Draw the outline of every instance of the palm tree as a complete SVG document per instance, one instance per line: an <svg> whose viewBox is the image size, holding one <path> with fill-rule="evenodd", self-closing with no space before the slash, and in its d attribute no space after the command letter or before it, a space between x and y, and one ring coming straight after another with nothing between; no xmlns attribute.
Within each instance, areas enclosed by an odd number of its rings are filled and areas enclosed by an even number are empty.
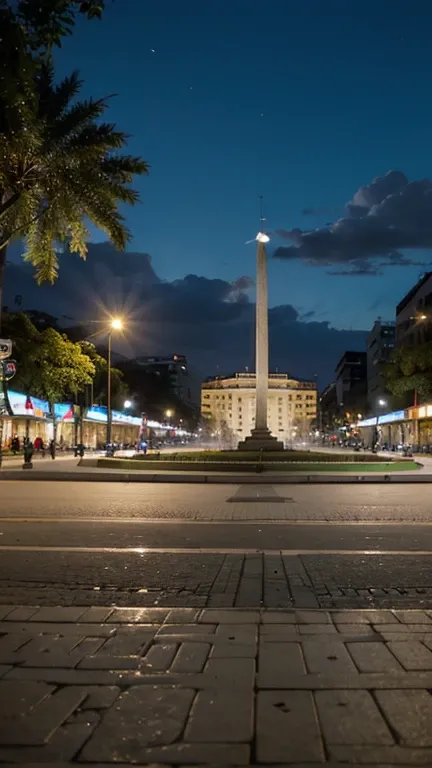
<svg viewBox="0 0 432 768"><path fill-rule="evenodd" d="M148 165L141 158L118 153L126 145L127 136L114 125L101 120L107 107L107 99L75 101L82 84L76 72L55 85L52 64L34 60L27 51L22 31L11 22L10 31L6 30L5 39L9 42L0 56L0 69L5 72L3 56L9 56L7 76L0 74L0 309L7 247L13 237L25 237L26 249L24 258L35 267L37 282L54 281L59 270L55 244L67 241L69 250L85 258L88 233L85 223L87 219L103 230L118 249L124 249L130 237L118 203L136 204L139 194L129 186L135 174L148 174Z"/></svg>

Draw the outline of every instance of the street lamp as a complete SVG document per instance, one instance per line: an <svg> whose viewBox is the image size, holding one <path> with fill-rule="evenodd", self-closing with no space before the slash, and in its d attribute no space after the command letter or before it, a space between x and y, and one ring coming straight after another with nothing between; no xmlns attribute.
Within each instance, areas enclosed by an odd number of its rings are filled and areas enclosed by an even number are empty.
<svg viewBox="0 0 432 768"><path fill-rule="evenodd" d="M131 408L132 405L132 401L128 399L124 401L124 407L127 411L127 409Z"/></svg>
<svg viewBox="0 0 432 768"><path fill-rule="evenodd" d="M112 332L121 330L123 327L123 321L119 318L112 318L109 328L108 337L108 355L107 364L108 368L107 373L107 421L106 440L107 446L111 443L112 423L111 398L111 340Z"/></svg>

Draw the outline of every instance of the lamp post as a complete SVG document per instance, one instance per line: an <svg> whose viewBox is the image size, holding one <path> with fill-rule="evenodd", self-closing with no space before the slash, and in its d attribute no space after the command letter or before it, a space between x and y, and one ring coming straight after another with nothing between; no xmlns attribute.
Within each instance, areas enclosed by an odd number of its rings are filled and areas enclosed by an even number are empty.
<svg viewBox="0 0 432 768"><path fill-rule="evenodd" d="M384 407L387 406L387 401L381 398L377 400L376 415L375 436L374 442L373 449L375 449L375 446L378 442L378 429L379 413L379 409Z"/></svg>
<svg viewBox="0 0 432 768"><path fill-rule="evenodd" d="M106 440L107 446L111 443L112 423L111 400L111 341L112 331L121 330L123 326L122 320L119 318L113 318L110 324L108 336L108 349L107 364L108 368L107 373L107 423Z"/></svg>

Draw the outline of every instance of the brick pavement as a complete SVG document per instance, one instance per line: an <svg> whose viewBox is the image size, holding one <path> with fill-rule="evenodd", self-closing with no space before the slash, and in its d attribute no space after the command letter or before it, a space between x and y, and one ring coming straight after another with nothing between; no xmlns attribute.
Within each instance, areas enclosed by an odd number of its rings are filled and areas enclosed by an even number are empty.
<svg viewBox="0 0 432 768"><path fill-rule="evenodd" d="M432 608L432 581L429 556L416 555L400 557L389 555L366 559L362 556L301 556L279 553L201 555L146 554L145 560L136 565L136 559L118 556L107 567L100 564L105 555L95 554L88 559L68 558L68 570L49 553L25 553L25 581L23 563L16 553L2 552L3 571L9 578L0 578L0 592L2 601L9 604L70 605L106 605L114 602L119 606L222 608L348 608Z"/></svg>
<svg viewBox="0 0 432 768"><path fill-rule="evenodd" d="M295 766L340 766L347 763L376 766L432 766L432 611L412 610L264 610L172 608L52 607L4 606L0 610L0 763L5 765L46 763L52 766L132 764L144 765ZM252 562L249 579L257 578Z"/></svg>

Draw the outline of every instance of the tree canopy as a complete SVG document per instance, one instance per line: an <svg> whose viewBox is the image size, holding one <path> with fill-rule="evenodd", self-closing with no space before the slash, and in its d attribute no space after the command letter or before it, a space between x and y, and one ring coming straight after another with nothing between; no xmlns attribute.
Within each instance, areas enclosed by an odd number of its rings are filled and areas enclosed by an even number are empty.
<svg viewBox="0 0 432 768"><path fill-rule="evenodd" d="M80 344L70 341L66 335L50 327L40 332L24 313L9 314L5 313L3 317L3 330L13 341L13 356L17 361L17 373L14 379L14 386L27 394L32 394L53 402L75 395L92 382L95 375L95 367L90 357L84 354Z"/></svg>
<svg viewBox="0 0 432 768"><path fill-rule="evenodd" d="M25 259L35 267L38 282L56 280L59 250L68 250L86 258L88 233L85 222L90 221L106 233L113 244L121 251L125 248L130 236L118 204L134 205L139 199L138 192L130 186L134 176L148 173L148 165L141 158L123 153L128 137L113 124L103 120L108 104L107 98L76 101L83 84L76 71L56 83L51 52L52 45L60 45L63 37L71 32L78 14L85 14L89 18L100 17L105 4L102 0L21 0L17 3L0 0L0 24L2 32L0 51L0 294L8 243L15 237L24 237L26 245Z"/></svg>
<svg viewBox="0 0 432 768"><path fill-rule="evenodd" d="M403 347L396 349L392 354L385 375L387 388L395 395L400 397L409 392L416 391L418 395L421 399L429 399L432 395L432 342L428 342L411 347Z"/></svg>

